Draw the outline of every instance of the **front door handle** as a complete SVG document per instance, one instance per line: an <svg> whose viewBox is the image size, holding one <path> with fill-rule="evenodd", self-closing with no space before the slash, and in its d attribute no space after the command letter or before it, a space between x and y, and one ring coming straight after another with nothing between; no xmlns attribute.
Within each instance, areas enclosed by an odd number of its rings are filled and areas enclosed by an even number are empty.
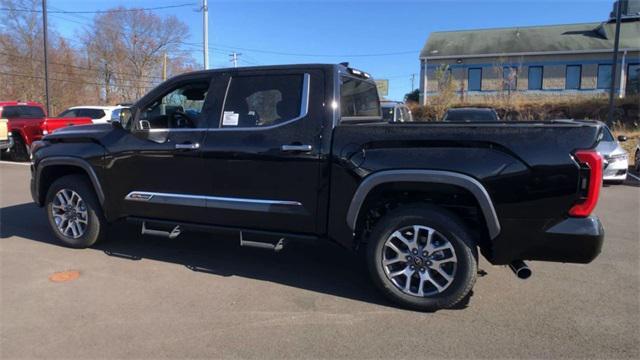
<svg viewBox="0 0 640 360"><path fill-rule="evenodd" d="M312 146L310 145L282 145L281 147L281 151L286 152L308 152L312 151Z"/></svg>
<svg viewBox="0 0 640 360"><path fill-rule="evenodd" d="M186 150L194 150L199 148L200 147L199 143L183 143L181 144L175 144L175 148L177 149Z"/></svg>

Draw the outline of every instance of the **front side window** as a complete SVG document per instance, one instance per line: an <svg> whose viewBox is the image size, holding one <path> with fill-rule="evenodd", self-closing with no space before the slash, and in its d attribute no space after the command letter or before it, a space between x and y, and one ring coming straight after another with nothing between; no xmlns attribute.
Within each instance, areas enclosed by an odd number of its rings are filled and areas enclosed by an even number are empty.
<svg viewBox="0 0 640 360"><path fill-rule="evenodd" d="M598 66L597 84L597 88L600 89L608 89L611 87L612 81L612 72L611 65L604 65L602 64Z"/></svg>
<svg viewBox="0 0 640 360"><path fill-rule="evenodd" d="M352 119L356 120L376 117L377 119L381 116L378 93L375 83L345 76L341 80L341 116L343 120L348 120Z"/></svg>
<svg viewBox="0 0 640 360"><path fill-rule="evenodd" d="M470 68L468 71L468 91L481 91L482 85L482 68Z"/></svg>
<svg viewBox="0 0 640 360"><path fill-rule="evenodd" d="M64 111L57 116L60 118L70 118L77 117L76 113L76 109L69 109Z"/></svg>
<svg viewBox="0 0 640 360"><path fill-rule="evenodd" d="M581 65L570 65L566 67L566 71L565 88L571 90L571 89L575 90L580 89L581 85Z"/></svg>
<svg viewBox="0 0 640 360"><path fill-rule="evenodd" d="M221 128L236 128L261 127L275 125L294 119L301 116L303 79L303 75L267 75L265 76L253 76L233 77L231 81L225 103L221 121Z"/></svg>
<svg viewBox="0 0 640 360"><path fill-rule="evenodd" d="M543 83L543 68L540 66L530 66L528 69L528 90L541 90Z"/></svg>
<svg viewBox="0 0 640 360"><path fill-rule="evenodd" d="M185 84L171 91L142 109L138 122L138 128L143 130L150 129L193 128L198 128L205 127L206 119L202 114L209 87L209 81L201 80L203 81L196 81Z"/></svg>

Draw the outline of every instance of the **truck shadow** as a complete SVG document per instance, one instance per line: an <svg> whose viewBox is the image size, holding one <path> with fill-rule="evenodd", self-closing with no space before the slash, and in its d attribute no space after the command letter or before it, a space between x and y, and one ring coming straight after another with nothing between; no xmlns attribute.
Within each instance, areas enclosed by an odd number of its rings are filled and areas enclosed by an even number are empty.
<svg viewBox="0 0 640 360"><path fill-rule="evenodd" d="M328 241L320 241L311 244L289 243L282 251L277 253L267 250L240 247L238 239L229 237L202 233L187 233L173 240L140 235L138 227L125 223L116 223L109 231L107 241L96 245L91 250L99 250L110 256L130 261L135 261L145 258L180 265L191 271L219 276L239 276L257 280L266 281L384 306L393 306L373 286L367 274L364 262L361 258ZM0 240L14 236L55 246L61 246L50 230L43 210L30 203L0 208ZM466 309L472 293L455 308Z"/></svg>

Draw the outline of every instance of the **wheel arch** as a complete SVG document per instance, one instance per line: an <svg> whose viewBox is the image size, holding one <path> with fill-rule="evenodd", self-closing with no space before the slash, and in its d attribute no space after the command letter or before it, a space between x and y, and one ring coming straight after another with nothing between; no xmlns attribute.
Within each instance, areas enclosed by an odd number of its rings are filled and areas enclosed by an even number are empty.
<svg viewBox="0 0 640 360"><path fill-rule="evenodd" d="M87 161L82 159L71 157L50 157L40 161L36 169L35 180L35 186L37 197L37 203L40 205L44 204L45 197L48 189L55 180L63 176L74 174L80 174L84 175L89 179L101 206L104 206L105 196L102 187L95 171Z"/></svg>
<svg viewBox="0 0 640 360"><path fill-rule="evenodd" d="M357 189L349 206L346 219L348 227L355 233L364 216L363 207L367 202L368 197L373 194L375 189L388 184L406 184L410 183L431 184L439 184L453 186L461 189L467 192L474 198L483 217L488 235L491 240L497 237L501 230L499 221L494 207L489 194L481 183L477 180L467 175L455 172L434 170L388 170L374 173L366 177Z"/></svg>

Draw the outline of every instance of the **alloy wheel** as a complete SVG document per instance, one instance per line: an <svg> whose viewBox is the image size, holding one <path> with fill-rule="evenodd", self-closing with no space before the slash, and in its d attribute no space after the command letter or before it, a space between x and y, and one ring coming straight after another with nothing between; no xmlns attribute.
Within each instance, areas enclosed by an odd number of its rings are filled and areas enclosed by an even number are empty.
<svg viewBox="0 0 640 360"><path fill-rule="evenodd" d="M457 258L453 245L444 235L432 228L420 225L410 225L394 231L385 241L382 251L382 263L386 276L394 285L398 289L404 293L419 297L427 297L441 293L449 287L454 280L457 268Z"/></svg>
<svg viewBox="0 0 640 360"><path fill-rule="evenodd" d="M51 206L51 212L57 228L60 233L69 238L78 238L84 235L86 231L88 223L88 214L86 205L84 201L77 192L69 189L61 189L56 193Z"/></svg>

